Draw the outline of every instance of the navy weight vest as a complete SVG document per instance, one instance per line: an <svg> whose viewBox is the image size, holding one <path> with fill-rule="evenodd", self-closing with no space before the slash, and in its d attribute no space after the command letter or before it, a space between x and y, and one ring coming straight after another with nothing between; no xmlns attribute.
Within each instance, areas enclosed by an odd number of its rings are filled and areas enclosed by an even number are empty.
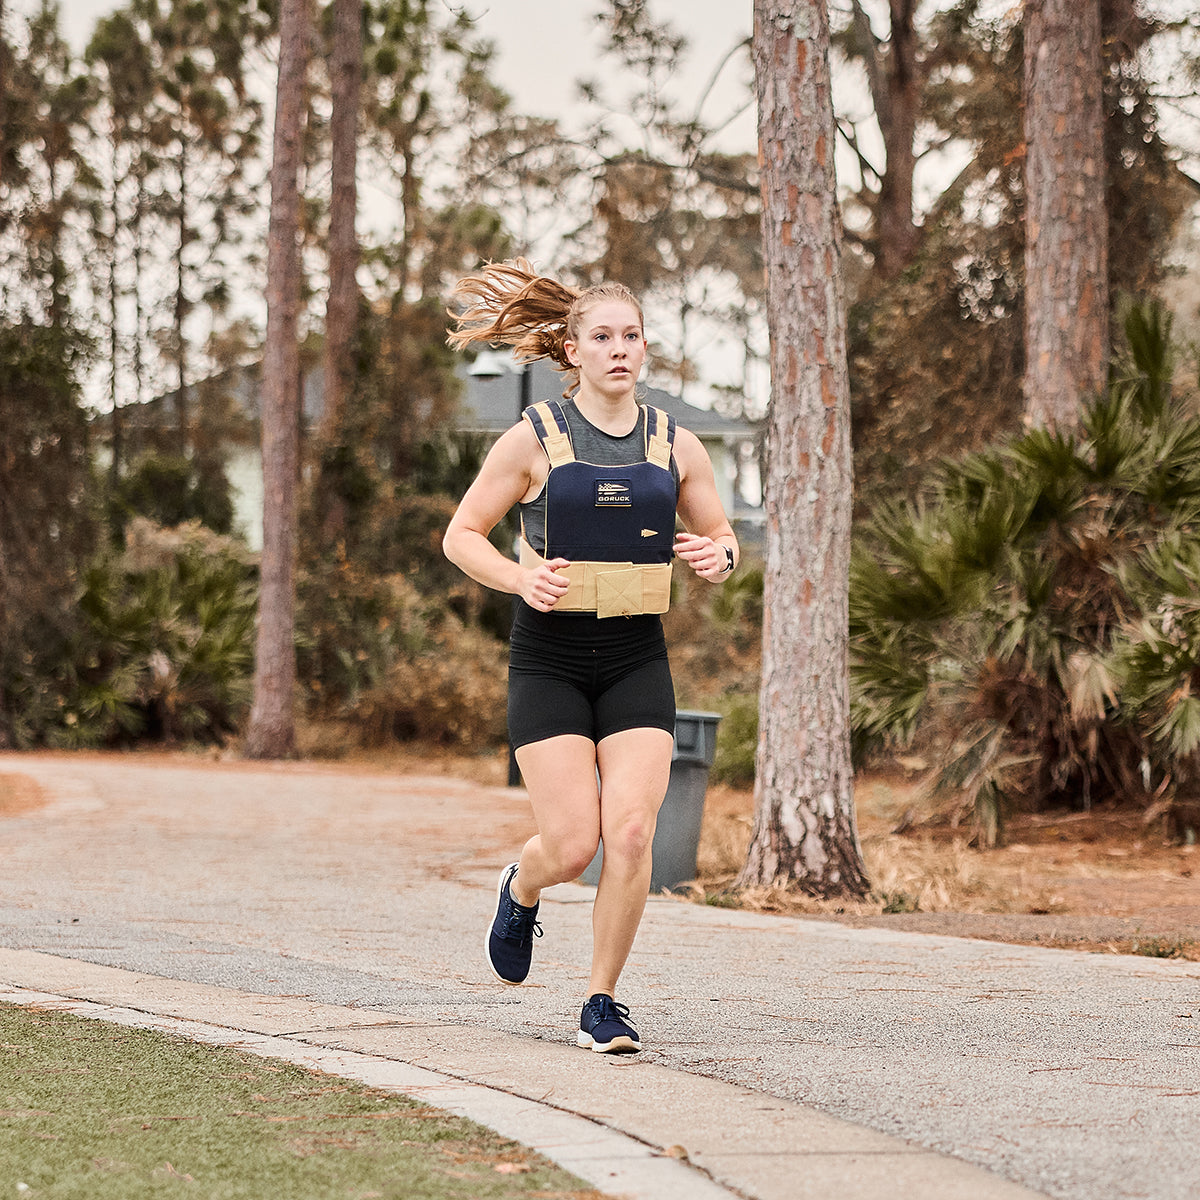
<svg viewBox="0 0 1200 1200"><path fill-rule="evenodd" d="M621 465L601 465L578 460L574 451L565 414L557 401L544 401L526 409L524 415L533 428L551 464L546 484L546 557L579 561L665 564L672 560L677 498L676 480L670 468L676 426L674 418L659 408L639 406L643 435L643 460Z"/></svg>

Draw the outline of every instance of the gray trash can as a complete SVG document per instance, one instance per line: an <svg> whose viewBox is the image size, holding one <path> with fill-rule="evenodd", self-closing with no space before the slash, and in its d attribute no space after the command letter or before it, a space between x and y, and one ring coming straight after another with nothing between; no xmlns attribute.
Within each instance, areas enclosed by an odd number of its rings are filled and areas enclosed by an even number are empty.
<svg viewBox="0 0 1200 1200"><path fill-rule="evenodd" d="M669 784L659 816L653 842L653 865L650 888L653 893L695 877L698 846L709 772L715 753L717 727L721 714L690 711L677 711ZM581 877L583 882L595 886L599 882L603 853L602 846Z"/></svg>

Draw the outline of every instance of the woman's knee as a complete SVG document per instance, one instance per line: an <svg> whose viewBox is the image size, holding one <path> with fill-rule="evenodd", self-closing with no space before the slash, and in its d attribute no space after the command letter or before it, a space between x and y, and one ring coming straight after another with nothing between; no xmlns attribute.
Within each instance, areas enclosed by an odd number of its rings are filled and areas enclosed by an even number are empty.
<svg viewBox="0 0 1200 1200"><path fill-rule="evenodd" d="M605 829L604 838L605 854L606 858L636 866L642 863L651 852L656 823L654 814L634 814L614 822L613 827Z"/></svg>
<svg viewBox="0 0 1200 1200"><path fill-rule="evenodd" d="M599 830L591 831L574 831L569 835L552 839L542 834L542 850L552 865L555 873L564 881L576 879L587 869L599 848Z"/></svg>

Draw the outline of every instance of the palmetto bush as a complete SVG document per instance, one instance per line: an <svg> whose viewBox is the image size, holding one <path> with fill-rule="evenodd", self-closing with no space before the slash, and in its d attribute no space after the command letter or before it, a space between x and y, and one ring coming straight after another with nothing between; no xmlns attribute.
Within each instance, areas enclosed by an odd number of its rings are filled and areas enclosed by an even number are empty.
<svg viewBox="0 0 1200 1200"><path fill-rule="evenodd" d="M1113 649L1113 673L1120 686L1123 707L1144 727L1161 754L1173 760L1176 785L1192 785L1200 738L1200 613L1200 541L1173 530L1131 562L1119 564L1120 582L1137 607L1138 616L1127 623Z"/></svg>
<svg viewBox="0 0 1200 1200"><path fill-rule="evenodd" d="M46 744L66 748L108 745L143 738L170 741L218 742L235 731L250 701L255 603L255 566L244 546L193 523L165 530L142 518L134 518L127 528L125 550L102 552L82 573L75 630L57 650L56 659L38 678L42 702L25 704L17 736L18 745Z"/></svg>
<svg viewBox="0 0 1200 1200"><path fill-rule="evenodd" d="M944 466L919 501L882 504L857 531L851 570L851 714L860 753L884 746L915 747L930 758L932 791L951 812L975 814L987 843L998 841L1007 805L1086 807L1103 799L1148 804L1182 798L1196 786L1200 733L1200 477L1200 421L1171 390L1170 317L1153 306L1130 308L1125 321L1127 349L1115 365L1110 393L1088 409L1080 434L1066 437L1038 429Z"/></svg>

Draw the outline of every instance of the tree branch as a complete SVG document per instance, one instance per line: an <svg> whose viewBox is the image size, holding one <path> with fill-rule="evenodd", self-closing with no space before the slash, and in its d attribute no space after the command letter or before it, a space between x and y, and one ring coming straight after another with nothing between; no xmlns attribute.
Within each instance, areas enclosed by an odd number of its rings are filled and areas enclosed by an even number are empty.
<svg viewBox="0 0 1200 1200"><path fill-rule="evenodd" d="M891 123L892 117L889 95L885 84L883 67L879 49L881 43L874 33L869 20L859 0L852 0L853 22L863 45L863 56L874 107L881 129L885 134Z"/></svg>
<svg viewBox="0 0 1200 1200"><path fill-rule="evenodd" d="M836 118L837 129L858 159L861 174L863 175L865 185L865 175L868 170L878 184L882 178L880 173L861 150L854 127L847 122L840 118Z"/></svg>
<svg viewBox="0 0 1200 1200"><path fill-rule="evenodd" d="M732 46L715 68L700 95L695 106L692 122L693 127L699 127L701 114L703 107L717 83L725 68L739 51L750 48L752 44L751 38L746 37ZM745 111L745 105L738 112Z"/></svg>

